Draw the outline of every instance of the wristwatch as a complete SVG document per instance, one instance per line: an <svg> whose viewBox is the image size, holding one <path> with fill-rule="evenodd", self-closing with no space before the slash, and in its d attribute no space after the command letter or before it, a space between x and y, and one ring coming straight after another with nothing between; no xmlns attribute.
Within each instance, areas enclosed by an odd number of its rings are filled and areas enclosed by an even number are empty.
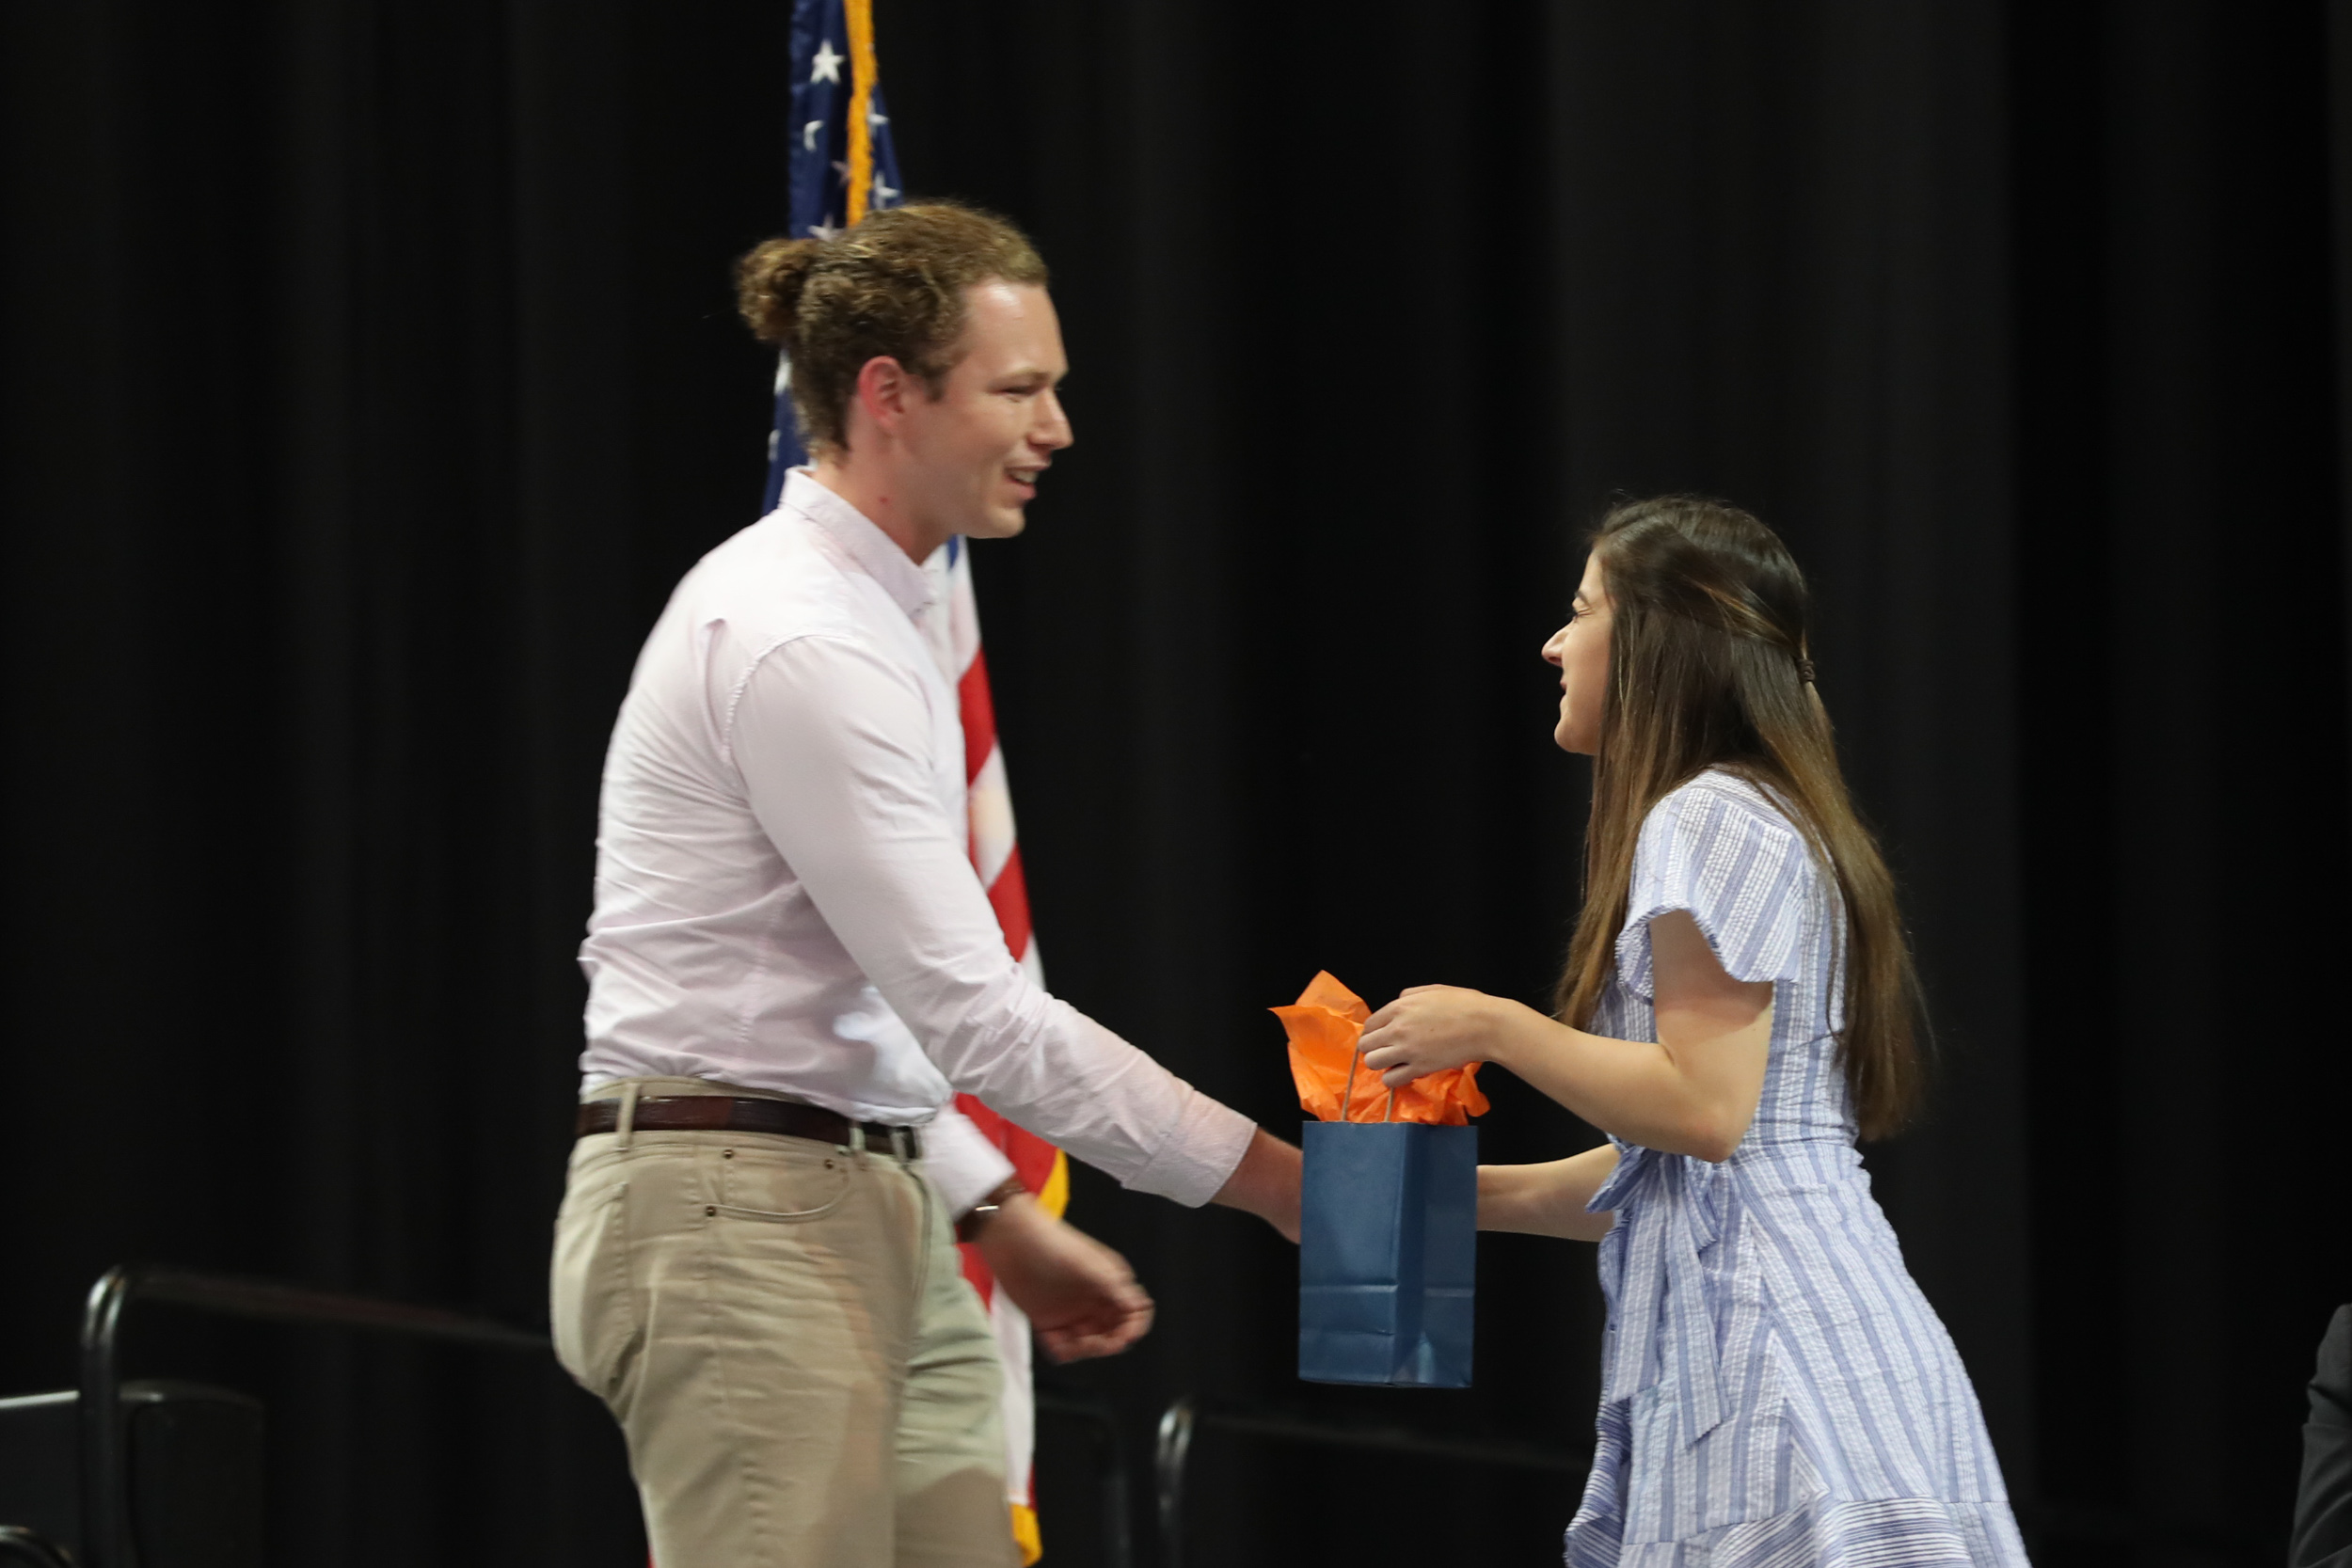
<svg viewBox="0 0 2352 1568"><path fill-rule="evenodd" d="M974 1243L1010 1197L1025 1193L1026 1189L1017 1177L1010 1177L993 1189L955 1223L955 1232L959 1243Z"/></svg>

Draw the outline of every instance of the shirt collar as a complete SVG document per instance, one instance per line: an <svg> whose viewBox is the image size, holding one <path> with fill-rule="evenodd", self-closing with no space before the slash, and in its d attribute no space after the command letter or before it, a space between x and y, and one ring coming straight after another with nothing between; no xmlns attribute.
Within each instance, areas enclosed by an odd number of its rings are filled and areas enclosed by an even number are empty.
<svg viewBox="0 0 2352 1568"><path fill-rule="evenodd" d="M935 593L931 574L910 559L900 546L852 504L818 481L810 468L797 467L788 473L781 503L809 519L843 549L857 565L877 580L911 618L934 603Z"/></svg>

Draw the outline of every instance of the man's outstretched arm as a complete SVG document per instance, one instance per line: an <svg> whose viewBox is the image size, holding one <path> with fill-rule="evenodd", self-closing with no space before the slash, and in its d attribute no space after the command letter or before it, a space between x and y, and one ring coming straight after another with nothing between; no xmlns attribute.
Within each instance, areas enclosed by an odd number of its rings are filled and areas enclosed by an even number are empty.
<svg viewBox="0 0 2352 1568"><path fill-rule="evenodd" d="M730 703L727 745L755 816L844 947L952 1085L1129 1186L1191 1205L1225 1200L1295 1231L1295 1189L1285 1198L1285 1153L1247 1118L1194 1088L1120 1037L1037 987L1012 959L964 846L963 828L942 804L933 769L930 708L919 684L882 657L850 640L812 636L769 651Z"/></svg>

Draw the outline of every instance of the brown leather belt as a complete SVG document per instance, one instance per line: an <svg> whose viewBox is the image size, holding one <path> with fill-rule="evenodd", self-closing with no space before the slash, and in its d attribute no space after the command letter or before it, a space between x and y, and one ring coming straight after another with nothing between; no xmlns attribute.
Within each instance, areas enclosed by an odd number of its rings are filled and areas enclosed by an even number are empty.
<svg viewBox="0 0 2352 1568"><path fill-rule="evenodd" d="M852 1128L863 1129L865 1144L878 1152L902 1153L909 1160L921 1158L920 1137L916 1128L874 1122L858 1123L820 1107L782 1101L718 1096L644 1097L637 1101L632 1121L632 1131L730 1131L791 1136L841 1147L853 1146ZM607 1097L580 1104L576 1124L577 1137L617 1132L622 1101Z"/></svg>

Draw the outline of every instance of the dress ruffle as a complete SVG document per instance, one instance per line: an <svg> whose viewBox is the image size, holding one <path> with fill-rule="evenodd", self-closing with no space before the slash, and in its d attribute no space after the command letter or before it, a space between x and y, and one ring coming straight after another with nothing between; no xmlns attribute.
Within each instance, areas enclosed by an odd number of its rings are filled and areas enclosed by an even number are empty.
<svg viewBox="0 0 2352 1568"><path fill-rule="evenodd" d="M1603 1407L1592 1484L1565 1538L1566 1568L2016 1568L2028 1559L2007 1502L1959 1502L1933 1498L1836 1499L1821 1494L1768 1517L1725 1525L1668 1542L1623 1542L1621 1470L1627 1461L1629 1434L1626 1404L1616 1402Z"/></svg>
<svg viewBox="0 0 2352 1568"><path fill-rule="evenodd" d="M1764 1519L1725 1526L1679 1542L1649 1544L1594 1543L1598 1552L1581 1552L1572 1544L1566 1560L1575 1568L1973 1568L2025 1561L2025 1550L2006 1505L1953 1503L1922 1497L1823 1503Z"/></svg>

